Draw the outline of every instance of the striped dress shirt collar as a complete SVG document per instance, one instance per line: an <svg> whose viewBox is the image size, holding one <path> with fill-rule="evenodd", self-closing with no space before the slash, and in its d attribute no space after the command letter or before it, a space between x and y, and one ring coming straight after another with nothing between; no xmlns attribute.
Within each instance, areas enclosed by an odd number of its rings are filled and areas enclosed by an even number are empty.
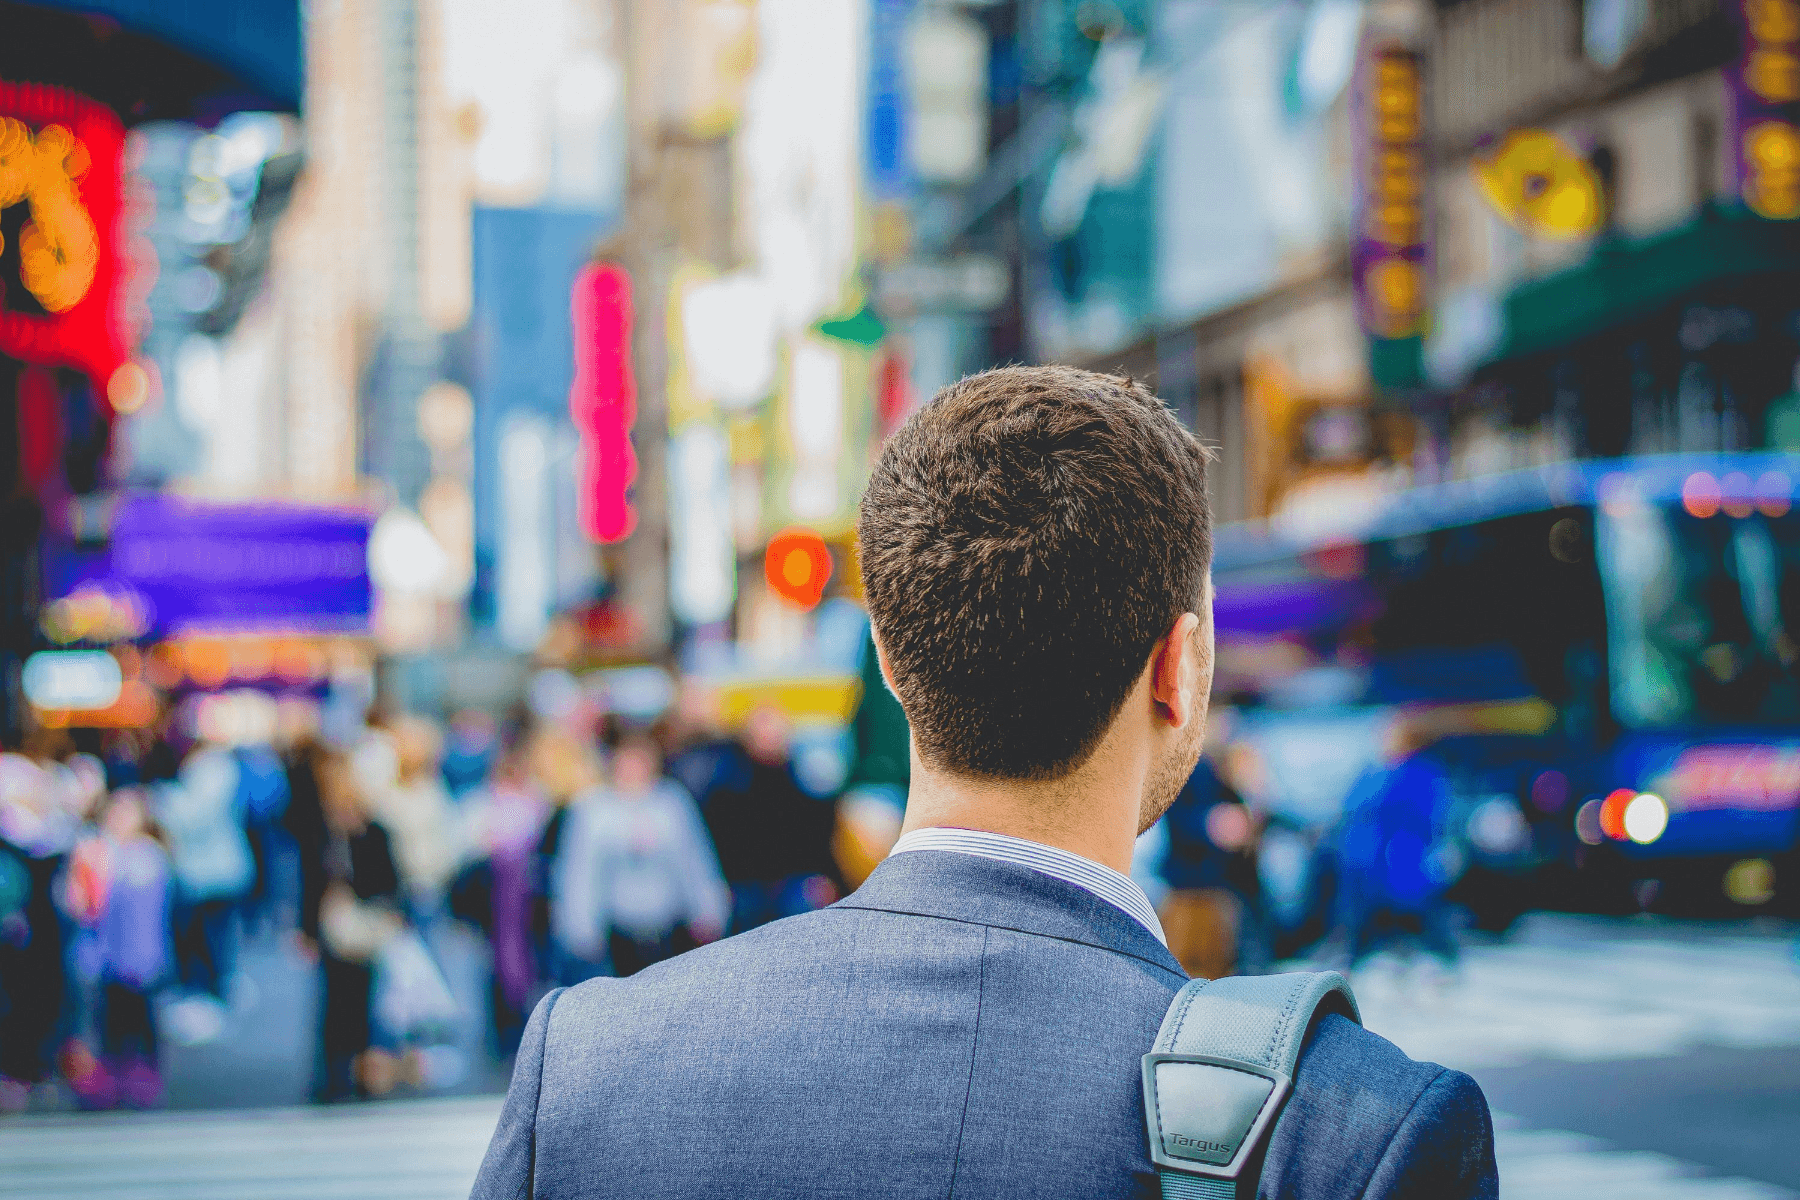
<svg viewBox="0 0 1800 1200"><path fill-rule="evenodd" d="M1152 904L1140 886L1130 877L1100 863L1056 847L989 831L949 827L915 829L901 836L889 854L926 850L968 854L1025 867L1078 887L1128 914L1167 947L1168 941Z"/></svg>

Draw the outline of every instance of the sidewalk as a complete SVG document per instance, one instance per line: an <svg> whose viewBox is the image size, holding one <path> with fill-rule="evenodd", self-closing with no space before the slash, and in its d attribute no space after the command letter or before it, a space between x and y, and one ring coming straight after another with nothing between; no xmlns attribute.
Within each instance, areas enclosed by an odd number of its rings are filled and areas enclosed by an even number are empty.
<svg viewBox="0 0 1800 1200"><path fill-rule="evenodd" d="M304 1108L181 1113L32 1115L0 1122L0 1199L22 1200L466 1200L499 1112L499 1096Z"/></svg>

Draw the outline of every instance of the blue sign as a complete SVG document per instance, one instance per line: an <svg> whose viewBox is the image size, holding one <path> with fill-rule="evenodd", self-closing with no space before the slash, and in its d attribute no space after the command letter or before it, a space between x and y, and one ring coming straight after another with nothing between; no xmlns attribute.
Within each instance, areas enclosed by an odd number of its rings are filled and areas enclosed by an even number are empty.
<svg viewBox="0 0 1800 1200"><path fill-rule="evenodd" d="M373 516L361 510L271 503L211 503L158 494L120 497L112 516L108 545L100 551L53 545L46 557L47 594L59 598L89 587L128 600L143 612L149 632L160 637L185 633L282 632L366 633L373 601L366 554Z"/></svg>
<svg viewBox="0 0 1800 1200"><path fill-rule="evenodd" d="M905 64L906 29L916 0L874 0L870 17L866 164L867 183L873 197L879 200L902 198L911 194L914 185L908 145L908 120L909 100Z"/></svg>

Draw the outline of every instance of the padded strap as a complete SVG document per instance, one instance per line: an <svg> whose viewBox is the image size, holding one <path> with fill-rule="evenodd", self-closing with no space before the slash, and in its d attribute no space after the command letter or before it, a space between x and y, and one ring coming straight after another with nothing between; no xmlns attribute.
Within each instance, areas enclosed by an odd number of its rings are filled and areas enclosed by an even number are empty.
<svg viewBox="0 0 1800 1200"><path fill-rule="evenodd" d="M1361 1023L1355 1000L1344 978L1333 971L1190 981L1172 1001L1152 1050L1143 1063L1146 1111L1151 1153L1162 1180L1164 1200L1225 1200L1254 1193L1261 1162L1260 1152L1291 1086L1291 1079L1307 1034L1320 1012L1335 1011Z"/></svg>
<svg viewBox="0 0 1800 1200"><path fill-rule="evenodd" d="M1236 1059L1291 1075L1316 1010L1328 1000L1327 1011L1339 1011L1360 1024L1360 1015L1348 983L1340 973L1329 971L1229 977L1213 981L1193 980L1182 988L1170 1005L1153 1048L1155 1053L1211 1055Z"/></svg>

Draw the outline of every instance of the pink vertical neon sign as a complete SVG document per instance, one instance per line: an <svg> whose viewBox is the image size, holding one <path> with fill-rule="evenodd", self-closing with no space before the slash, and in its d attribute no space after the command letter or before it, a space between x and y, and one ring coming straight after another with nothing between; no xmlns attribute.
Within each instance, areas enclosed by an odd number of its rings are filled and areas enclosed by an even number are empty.
<svg viewBox="0 0 1800 1200"><path fill-rule="evenodd" d="M599 543L613 543L627 538L635 528L636 514L627 494L638 467L629 435L635 418L635 384L631 362L633 311L631 284L628 274L616 265L601 263L585 266L575 281L571 303L574 338L575 373L570 395L570 413L582 439L583 477L580 482L580 518L585 535Z"/></svg>

